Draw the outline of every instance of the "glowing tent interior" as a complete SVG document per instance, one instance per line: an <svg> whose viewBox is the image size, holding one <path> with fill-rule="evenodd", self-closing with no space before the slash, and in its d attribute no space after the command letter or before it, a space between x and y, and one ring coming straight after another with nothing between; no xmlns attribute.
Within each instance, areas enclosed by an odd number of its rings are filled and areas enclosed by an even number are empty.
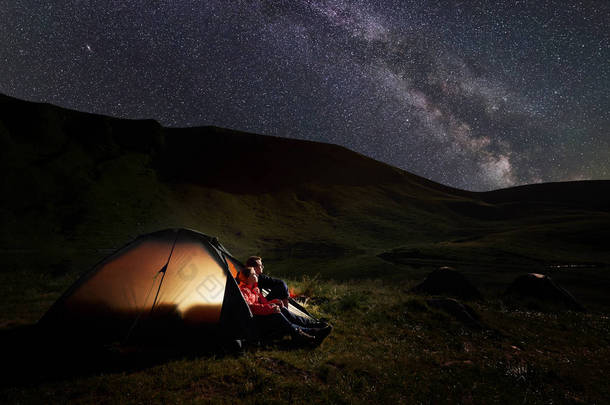
<svg viewBox="0 0 610 405"><path fill-rule="evenodd" d="M67 334L86 335L91 338L107 340L122 340L176 336L201 331L211 332L233 339L250 338L252 329L252 315L239 290L234 278L242 265L216 239L192 230L182 229L168 229L141 236L97 264L70 287L39 321L39 325ZM304 308L292 307L302 315Z"/></svg>

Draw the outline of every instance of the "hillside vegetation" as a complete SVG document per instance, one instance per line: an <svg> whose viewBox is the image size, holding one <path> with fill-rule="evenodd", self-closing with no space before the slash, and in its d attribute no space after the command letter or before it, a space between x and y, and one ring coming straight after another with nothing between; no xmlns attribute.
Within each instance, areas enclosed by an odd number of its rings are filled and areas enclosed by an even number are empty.
<svg viewBox="0 0 610 405"><path fill-rule="evenodd" d="M503 243L507 254L519 254L540 260L571 260L607 263L610 258L602 243L609 237L610 182L602 181L533 185L484 193L473 193L446 187L334 145L251 134L211 127L175 129L162 127L153 120L124 120L67 110L52 105L31 103L2 96L0 100L0 163L3 174L0 205L2 224L0 243L4 249L45 249L48 244L89 249L112 249L140 234L161 228L179 226L195 228L218 237L238 255L253 251L274 255L336 256L336 252L378 253L401 247L432 247L441 257L445 250L466 252Z"/></svg>
<svg viewBox="0 0 610 405"><path fill-rule="evenodd" d="M164 128L152 120L126 120L84 113L0 96L0 250L4 262L0 276L1 335L3 343L19 341L24 329L38 320L63 291L93 264L140 234L171 227L187 227L215 236L239 259L259 253L272 275L287 277L295 288L311 297L307 307L319 316L329 317L336 328L318 350L295 349L282 345L252 348L238 358L217 353L129 354L105 352L87 365L66 363L72 372L58 376L44 359L29 359L35 370L26 379L6 380L1 392L2 402L116 402L151 403L228 402L335 402L498 403L603 402L610 392L603 376L607 373L610 249L610 180L532 185L481 193L452 189L334 145L251 134L219 128ZM446 264L456 268L481 289L485 301L470 303L487 327L476 332L409 291L433 269ZM500 294L517 275L532 271L549 274L588 308L588 313L546 313L505 307ZM17 353L25 348L2 344Z"/></svg>

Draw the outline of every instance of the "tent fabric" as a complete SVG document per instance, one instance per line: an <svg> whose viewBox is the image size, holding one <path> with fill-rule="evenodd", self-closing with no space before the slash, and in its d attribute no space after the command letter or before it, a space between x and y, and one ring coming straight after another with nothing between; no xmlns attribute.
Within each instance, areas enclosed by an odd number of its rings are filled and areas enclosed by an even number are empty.
<svg viewBox="0 0 610 405"><path fill-rule="evenodd" d="M169 327L198 327L204 325L216 325L234 335L247 335L248 321L252 316L232 276L232 269L240 265L215 238L188 229L170 229L142 236L102 261L77 281L51 308L39 322L44 325L52 325L104 332L126 336L135 325L154 325L158 328Z"/></svg>
<svg viewBox="0 0 610 405"><path fill-rule="evenodd" d="M66 291L40 320L39 325L49 327L64 334L79 335L85 334L92 338L124 340L134 337L159 337L176 336L196 330L206 330L233 339L251 338L253 332L252 314L241 293L235 280L236 275L244 266L227 251L216 239L193 230L183 229L168 229L141 236L101 261L79 279ZM292 301L288 309L297 315L311 317L303 307Z"/></svg>

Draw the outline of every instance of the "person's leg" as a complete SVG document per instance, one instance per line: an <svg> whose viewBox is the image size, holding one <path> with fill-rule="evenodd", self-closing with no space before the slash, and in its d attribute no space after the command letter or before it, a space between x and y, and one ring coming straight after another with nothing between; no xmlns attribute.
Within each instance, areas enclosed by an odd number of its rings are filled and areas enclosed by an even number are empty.
<svg viewBox="0 0 610 405"><path fill-rule="evenodd" d="M292 323L303 327L312 328L318 328L323 327L326 325L309 318L303 317L292 313L286 308L281 308L281 312L288 321Z"/></svg>
<svg viewBox="0 0 610 405"><path fill-rule="evenodd" d="M292 328L292 324L281 314L272 314L268 315L259 315L255 316L255 318L261 337L265 337L281 335L285 335L291 333Z"/></svg>
<svg viewBox="0 0 610 405"><path fill-rule="evenodd" d="M272 337L283 336L289 334L293 337L302 339L303 337L308 338L312 338L315 330L291 322L281 313L261 316L256 316L257 323L260 330L261 337Z"/></svg>
<svg viewBox="0 0 610 405"><path fill-rule="evenodd" d="M269 289L269 293L266 298L269 300L278 299L284 301L287 305L287 300L289 296L289 290L287 284L283 280L279 279L271 278L270 282L267 283L267 288Z"/></svg>
<svg viewBox="0 0 610 405"><path fill-rule="evenodd" d="M310 335L314 336L319 344L330 334L332 330L332 326L325 322L320 322L312 320L312 319L299 316L292 313L286 308L282 308L281 312L288 321L296 325L299 325L303 331Z"/></svg>

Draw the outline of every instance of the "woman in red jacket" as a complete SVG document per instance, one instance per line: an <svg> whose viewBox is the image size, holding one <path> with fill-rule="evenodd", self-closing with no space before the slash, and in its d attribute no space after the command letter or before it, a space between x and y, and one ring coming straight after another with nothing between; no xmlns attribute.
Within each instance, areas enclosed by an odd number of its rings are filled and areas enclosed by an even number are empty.
<svg viewBox="0 0 610 405"><path fill-rule="evenodd" d="M261 294L257 285L258 279L256 272L252 267L247 267L237 275L240 282L239 287L255 318L256 324L264 335L269 335L278 334L283 335L290 334L292 338L300 342L316 344L321 342L330 332L332 328L330 325L313 321L309 319L292 314L284 305L282 301L278 299L269 301Z"/></svg>

